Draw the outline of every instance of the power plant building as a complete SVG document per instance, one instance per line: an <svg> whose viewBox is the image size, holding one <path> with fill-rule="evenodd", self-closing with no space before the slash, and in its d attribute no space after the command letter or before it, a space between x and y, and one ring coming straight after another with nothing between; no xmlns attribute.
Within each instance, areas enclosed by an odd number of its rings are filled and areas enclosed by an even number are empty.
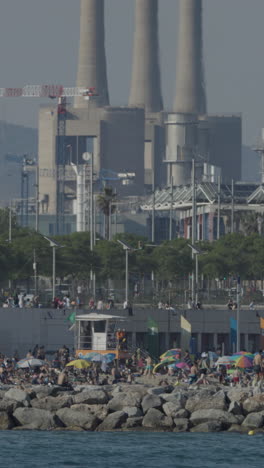
<svg viewBox="0 0 264 468"><path fill-rule="evenodd" d="M171 112L164 111L161 84L161 75L159 59L158 0L135 0L135 23L133 45L132 70L128 106L118 107L110 105L108 86L105 44L104 0L81 0L79 57L76 86L85 90L94 89L92 97L85 94L76 96L71 106L63 100L58 108L51 106L41 108L39 116L39 175L40 213L50 215L73 214L76 196L76 175L71 165L85 166L85 184L90 183L89 165L83 157L84 153L92 153L95 178L100 182L102 171L113 175L113 179L121 172L134 173L133 184L120 186L118 191L121 196L135 195L142 196L146 190L172 185L176 187L185 186L191 183L192 169L192 159L196 160L197 166L205 166L210 180L212 174L222 173L222 182L230 183L232 179L239 180L241 175L241 151L242 145L241 116L207 115L207 106L203 58L203 0L179 0L178 41L174 103ZM63 226L57 227L57 232L64 232ZM199 177L204 181L204 174L200 172Z"/></svg>

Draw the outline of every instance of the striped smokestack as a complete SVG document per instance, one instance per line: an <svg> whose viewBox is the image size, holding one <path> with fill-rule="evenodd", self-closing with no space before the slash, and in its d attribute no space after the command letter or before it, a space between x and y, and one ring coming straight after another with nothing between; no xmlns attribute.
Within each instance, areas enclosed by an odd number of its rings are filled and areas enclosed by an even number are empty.
<svg viewBox="0 0 264 468"><path fill-rule="evenodd" d="M134 38L132 76L129 103L130 106L144 106L147 112L158 112L162 110L163 106L161 91L161 85L159 61L158 21L158 0L135 0L135 27Z"/></svg>
<svg viewBox="0 0 264 468"><path fill-rule="evenodd" d="M178 113L191 114L206 114L206 100L203 65L202 38L202 0L179 0L180 4L179 21L179 32L176 77L176 92L174 106L174 111Z"/></svg>
<svg viewBox="0 0 264 468"><path fill-rule="evenodd" d="M79 59L76 87L95 87L98 97L92 99L99 106L105 106L109 105L109 101L107 77L105 46L104 13L104 0L81 0L80 15L80 36ZM81 97L75 98L75 108L83 108L87 107L87 101Z"/></svg>

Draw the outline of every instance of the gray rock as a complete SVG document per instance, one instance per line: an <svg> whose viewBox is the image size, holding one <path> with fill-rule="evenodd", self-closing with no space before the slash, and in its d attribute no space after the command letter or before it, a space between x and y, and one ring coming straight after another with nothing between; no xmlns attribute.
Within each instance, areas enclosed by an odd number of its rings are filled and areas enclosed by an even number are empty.
<svg viewBox="0 0 264 468"><path fill-rule="evenodd" d="M109 401L108 406L109 410L112 411L121 411L126 407L140 407L141 399L141 398L138 394L132 393L123 393L123 392L114 396L112 400Z"/></svg>
<svg viewBox="0 0 264 468"><path fill-rule="evenodd" d="M93 405L79 404L75 404L71 406L71 409L79 411L89 411L94 415L101 421L103 421L109 413L109 410L106 405Z"/></svg>
<svg viewBox="0 0 264 468"><path fill-rule="evenodd" d="M229 404L228 412L229 412L235 415L241 415L242 413L242 409L241 404L235 401L231 401L230 406Z"/></svg>
<svg viewBox="0 0 264 468"><path fill-rule="evenodd" d="M178 411L182 409L180 405L177 402L175 403L171 401L163 404L162 408L164 412L167 416L171 416L172 418L177 417L175 416Z"/></svg>
<svg viewBox="0 0 264 468"><path fill-rule="evenodd" d="M128 416L128 418L136 418L144 416L141 409L137 407L124 407L123 410Z"/></svg>
<svg viewBox="0 0 264 468"><path fill-rule="evenodd" d="M173 421L171 417L165 416L162 412L157 409L153 408L151 408L144 417L142 422L142 426L147 428L151 428L172 427L173 425Z"/></svg>
<svg viewBox="0 0 264 468"><path fill-rule="evenodd" d="M164 387L160 386L158 387L153 387L148 389L147 392L148 394L153 395L158 395L158 396L164 393Z"/></svg>
<svg viewBox="0 0 264 468"><path fill-rule="evenodd" d="M143 417L129 417L125 423L124 423L122 427L125 429L131 429L137 427L141 427L142 425Z"/></svg>
<svg viewBox="0 0 264 468"><path fill-rule="evenodd" d="M180 392L179 390L175 391L175 390L170 394L164 394L160 395L161 398L168 402L170 401L173 402L177 403L183 408L185 407L187 399L188 399L188 394L186 393Z"/></svg>
<svg viewBox="0 0 264 468"><path fill-rule="evenodd" d="M116 412L109 414L102 423L98 426L97 430L100 431L109 431L120 428L122 424L126 422L127 418L127 414L123 411L116 411Z"/></svg>
<svg viewBox="0 0 264 468"><path fill-rule="evenodd" d="M8 413L4 411L0 411L0 430L8 430L13 428L15 424L13 418Z"/></svg>
<svg viewBox="0 0 264 468"><path fill-rule="evenodd" d="M212 395L211 391L204 390L199 392L195 395L189 398L186 403L185 408L191 413L198 410L214 409L217 410L227 410L227 402L225 393L222 391Z"/></svg>
<svg viewBox="0 0 264 468"><path fill-rule="evenodd" d="M229 427L228 432L245 433L249 432L248 431L248 428L246 426L242 426L238 424L233 424Z"/></svg>
<svg viewBox="0 0 264 468"><path fill-rule="evenodd" d="M5 393L5 398L8 399L14 400L20 402L22 402L24 405L27 401L27 404L30 400L28 393L20 389L16 388L12 388Z"/></svg>
<svg viewBox="0 0 264 468"><path fill-rule="evenodd" d="M252 389L250 388L241 388L233 387L235 388L230 388L227 392L227 398L231 401L235 401L239 403L241 403L252 395Z"/></svg>
<svg viewBox="0 0 264 468"><path fill-rule="evenodd" d="M45 410L34 408L17 408L14 413L13 416L18 423L23 426L28 425L32 426L32 428L36 429L47 430L55 428L57 424L56 420L54 416L51 412Z"/></svg>
<svg viewBox="0 0 264 468"><path fill-rule="evenodd" d="M74 403L77 404L83 403L91 405L96 404L105 404L107 403L109 399L107 394L104 390L100 389L96 389L91 388L83 391L80 393L74 396L73 399Z"/></svg>
<svg viewBox="0 0 264 468"><path fill-rule="evenodd" d="M40 399L36 398L35 399L31 401L31 406L35 408L44 409L50 411L56 411L60 409L60 408L67 407L71 406L72 402L72 397L66 394L58 397L48 396Z"/></svg>
<svg viewBox="0 0 264 468"><path fill-rule="evenodd" d="M222 423L226 425L224 426L229 426L232 424L237 424L238 422L238 417L230 413L221 410L205 409L203 410L198 410L191 414L190 420L194 425L198 425L203 423L207 423L212 421Z"/></svg>
<svg viewBox="0 0 264 468"><path fill-rule="evenodd" d="M34 387L34 391L37 398L43 398L47 396L55 394L54 387L45 385L37 385L35 386Z"/></svg>
<svg viewBox="0 0 264 468"><path fill-rule="evenodd" d="M143 399L141 404L143 411L144 414L146 414L148 410L152 408L159 409L162 407L162 400L159 396L155 395L151 395L147 394Z"/></svg>
<svg viewBox="0 0 264 468"><path fill-rule="evenodd" d="M223 423L219 422L212 421L210 422L205 422L198 425L190 429L190 432L207 432L205 433L212 432L219 432L223 430L224 428L224 427Z"/></svg>
<svg viewBox="0 0 264 468"><path fill-rule="evenodd" d="M174 417L177 418L189 418L190 416L189 410L188 412L186 409L180 409L180 410L176 412Z"/></svg>
<svg viewBox="0 0 264 468"><path fill-rule="evenodd" d="M264 423L264 417L263 413L251 413L247 415L242 424L242 425L253 429L262 427Z"/></svg>
<svg viewBox="0 0 264 468"><path fill-rule="evenodd" d="M88 410L86 411L82 410L80 411L76 409L68 408L60 408L56 413L59 419L63 424L64 426L69 427L75 426L80 427L88 431L92 431L95 430L99 423L99 419Z"/></svg>
<svg viewBox="0 0 264 468"><path fill-rule="evenodd" d="M246 399L243 403L243 409L246 414L249 413L263 411L264 409L264 394L259 394Z"/></svg>
<svg viewBox="0 0 264 468"><path fill-rule="evenodd" d="M175 428L178 430L174 432L187 432L189 429L191 425L190 421L186 418L178 418L174 419Z"/></svg>
<svg viewBox="0 0 264 468"><path fill-rule="evenodd" d="M16 408L21 407L23 406L23 402L15 401L16 400L7 399L3 398L5 399L0 400L0 411L5 411L9 413L10 414L14 412Z"/></svg>

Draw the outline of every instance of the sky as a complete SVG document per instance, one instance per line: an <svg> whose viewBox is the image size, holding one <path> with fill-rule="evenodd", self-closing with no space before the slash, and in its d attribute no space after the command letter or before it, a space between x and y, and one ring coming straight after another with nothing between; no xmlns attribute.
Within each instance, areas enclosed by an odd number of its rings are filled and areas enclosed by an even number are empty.
<svg viewBox="0 0 264 468"><path fill-rule="evenodd" d="M263 56L264 30L263 26L264 10L264 0L204 0L204 59L209 113L243 113L243 140L245 144L253 145L259 142L261 130L264 125L264 63ZM79 37L79 0L1 0L0 29L0 87L19 87L28 84L62 84L66 86L75 86ZM105 0L106 8L106 40L110 96L112 105L125 105L128 100L131 71L134 0ZM178 7L178 0L160 0L160 56L162 72L162 85L165 107L169 109L174 95L175 83ZM28 126L38 127L38 106L48 102L30 98L2 99L0 101L0 119Z"/></svg>

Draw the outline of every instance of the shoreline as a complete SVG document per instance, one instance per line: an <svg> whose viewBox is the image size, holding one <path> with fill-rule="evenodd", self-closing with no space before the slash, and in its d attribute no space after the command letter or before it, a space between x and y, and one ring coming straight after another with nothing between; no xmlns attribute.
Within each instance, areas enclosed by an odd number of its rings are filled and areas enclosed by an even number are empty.
<svg viewBox="0 0 264 468"><path fill-rule="evenodd" d="M217 384L204 385L199 387L186 385L174 386L170 383L165 386L157 386L154 380L144 383L139 379L137 383L129 384L122 383L103 386L85 385L77 385L71 388L66 388L59 386L31 385L23 389L16 386L2 385L0 389L0 430L12 430L97 431L134 431L157 432L222 432L257 433L264 432L264 389L261 384L255 387L228 387Z"/></svg>

